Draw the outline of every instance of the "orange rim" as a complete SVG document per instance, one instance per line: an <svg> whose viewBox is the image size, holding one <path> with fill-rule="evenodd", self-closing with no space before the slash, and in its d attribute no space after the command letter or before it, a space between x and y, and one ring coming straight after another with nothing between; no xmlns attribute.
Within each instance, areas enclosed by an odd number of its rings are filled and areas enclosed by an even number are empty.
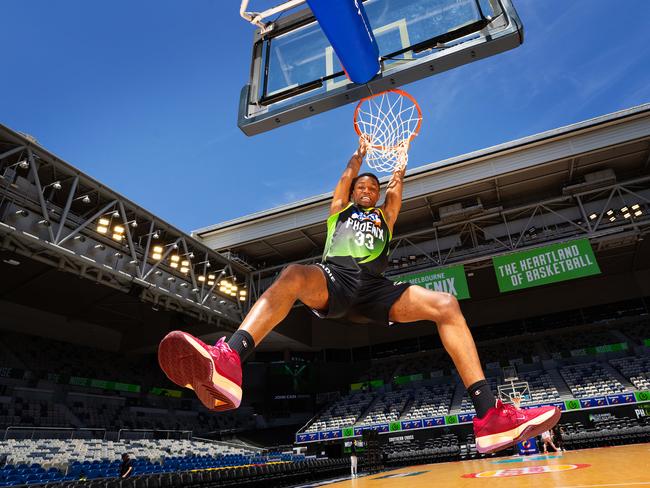
<svg viewBox="0 0 650 488"><path fill-rule="evenodd" d="M416 128L407 140L410 143L419 133L422 120L422 113L419 104L412 95L400 89L390 89L361 99L358 103L355 109L353 119L355 132L361 137L364 133L360 131L357 122L359 110L362 105L373 98L384 95L385 93L392 92L407 98L413 103L418 113L418 120ZM378 150L397 150L400 146L392 146L386 147L378 145L371 145L372 148Z"/></svg>

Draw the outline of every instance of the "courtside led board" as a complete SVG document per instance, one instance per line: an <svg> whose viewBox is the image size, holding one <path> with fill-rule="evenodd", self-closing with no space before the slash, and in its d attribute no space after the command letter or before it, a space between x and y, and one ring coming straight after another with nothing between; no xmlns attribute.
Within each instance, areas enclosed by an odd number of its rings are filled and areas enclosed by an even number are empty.
<svg viewBox="0 0 650 488"><path fill-rule="evenodd" d="M281 16L266 29L260 29L255 33L249 82L241 91L238 125L248 135L254 135L356 101L375 93L401 86L444 71L515 48L523 42L523 27L511 0L365 0L363 6L379 48L381 70L368 84L358 85L348 80L342 66L323 31L309 8Z"/></svg>

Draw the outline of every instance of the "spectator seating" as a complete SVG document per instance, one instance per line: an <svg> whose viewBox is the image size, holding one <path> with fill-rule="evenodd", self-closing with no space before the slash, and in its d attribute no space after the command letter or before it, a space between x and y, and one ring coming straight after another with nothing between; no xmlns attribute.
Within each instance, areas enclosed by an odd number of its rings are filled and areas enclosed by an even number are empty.
<svg viewBox="0 0 650 488"><path fill-rule="evenodd" d="M628 357L610 360L610 364L617 368L638 390L650 390L650 357L646 356L647 357Z"/></svg>
<svg viewBox="0 0 650 488"><path fill-rule="evenodd" d="M381 395L366 413L364 417L359 421L365 425L390 422L398 420L403 410L405 405L409 399L409 390L398 390Z"/></svg>
<svg viewBox="0 0 650 488"><path fill-rule="evenodd" d="M425 386L418 388L414 391L413 400L412 404L407 409L402 416L402 420L408 420L448 415L451 405L451 400L456 386L452 384L439 384L437 385Z"/></svg>
<svg viewBox="0 0 650 488"><path fill-rule="evenodd" d="M563 367L560 371L575 398L579 398L590 397L622 393L629 390L617 379L611 376L599 362L589 362L588 363L576 364Z"/></svg>
<svg viewBox="0 0 650 488"><path fill-rule="evenodd" d="M375 395L364 392L354 392L344 397L340 400L334 403L316 418L308 427L304 432L315 432L332 429L340 429L352 426L359 418L359 417L374 399Z"/></svg>

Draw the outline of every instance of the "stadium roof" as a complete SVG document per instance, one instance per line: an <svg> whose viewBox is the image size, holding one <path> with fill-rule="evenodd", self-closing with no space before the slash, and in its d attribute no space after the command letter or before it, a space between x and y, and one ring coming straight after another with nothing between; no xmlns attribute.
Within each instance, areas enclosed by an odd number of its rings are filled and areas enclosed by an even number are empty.
<svg viewBox="0 0 650 488"><path fill-rule="evenodd" d="M535 179L535 186L545 179L556 187L568 181L565 162L590 153L612 149L609 153L603 153L596 158L601 162L621 155L611 148L650 136L650 104L645 104L466 154L425 165L407 172L404 189L404 204L395 233L410 231L431 223L432 207L469 197L477 193L476 183L499 179L503 188L516 184L519 195ZM273 257L287 261L312 250L321 249L324 241L324 222L327 218L331 192L295 202L196 230L191 233L214 250L234 250L256 260L273 261ZM552 162L562 162L563 176L558 178L559 168ZM580 173L580 161L569 172ZM593 158L585 162L585 166L594 165ZM382 184L387 182L387 177L382 179Z"/></svg>

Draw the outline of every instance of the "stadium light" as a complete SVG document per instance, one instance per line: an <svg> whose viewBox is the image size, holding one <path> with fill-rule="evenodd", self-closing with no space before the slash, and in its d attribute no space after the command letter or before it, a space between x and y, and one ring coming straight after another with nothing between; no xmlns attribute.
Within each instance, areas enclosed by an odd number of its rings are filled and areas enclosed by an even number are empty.
<svg viewBox="0 0 650 488"><path fill-rule="evenodd" d="M612 222L613 222L617 219L615 218L617 217L614 216L610 217L609 221Z"/></svg>
<svg viewBox="0 0 650 488"><path fill-rule="evenodd" d="M158 260L162 259L163 246L154 246L153 248L152 257L153 259Z"/></svg>
<svg viewBox="0 0 650 488"><path fill-rule="evenodd" d="M615 212L611 209L610 208L607 212L608 217L609 216L612 216L614 213Z"/></svg>
<svg viewBox="0 0 650 488"><path fill-rule="evenodd" d="M74 199L73 201L77 201L80 200L85 204L89 204L91 201L90 196L86 194L87 195L83 195Z"/></svg>
<svg viewBox="0 0 650 488"><path fill-rule="evenodd" d="M595 220L597 218L597 214L596 213L592 213L589 217L591 220Z"/></svg>
<svg viewBox="0 0 650 488"><path fill-rule="evenodd" d="M124 234L125 230L123 226L118 224L113 227L113 232L112 236L113 240L115 240L119 242L121 242L124 236Z"/></svg>
<svg viewBox="0 0 650 488"><path fill-rule="evenodd" d="M641 210L637 210L634 214L635 217L637 217L641 216L643 212Z"/></svg>
<svg viewBox="0 0 650 488"><path fill-rule="evenodd" d="M622 213L626 213L628 212L628 208L629 207L625 206L620 209Z"/></svg>
<svg viewBox="0 0 650 488"><path fill-rule="evenodd" d="M626 219L629 219L631 217L631 213L627 212L622 216Z"/></svg>
<svg viewBox="0 0 650 488"><path fill-rule="evenodd" d="M20 209L16 211L15 214L22 217L27 217L29 214L29 212L23 209Z"/></svg>
<svg viewBox="0 0 650 488"><path fill-rule="evenodd" d="M636 204L632 205L632 210L639 210L640 206L639 204Z"/></svg>
<svg viewBox="0 0 650 488"><path fill-rule="evenodd" d="M170 257L170 266L173 268L178 268L180 260L180 256L176 254L175 254Z"/></svg>
<svg viewBox="0 0 650 488"><path fill-rule="evenodd" d="M185 274L187 274L189 271L189 267L190 263L188 260L185 260L181 261L181 266L180 271Z"/></svg>
<svg viewBox="0 0 650 488"><path fill-rule="evenodd" d="M97 232L102 234L106 234L108 231L108 226L110 225L110 221L108 219L101 217L98 221L98 223L96 229Z"/></svg>
<svg viewBox="0 0 650 488"><path fill-rule="evenodd" d="M7 167L7 168L11 168L15 166L19 166L22 169L27 169L29 166L28 160L24 159Z"/></svg>
<svg viewBox="0 0 650 488"><path fill-rule="evenodd" d="M54 190L61 190L62 186L60 181L58 180L56 181L55 181L42 187L42 191L44 191L49 187L53 187Z"/></svg>

